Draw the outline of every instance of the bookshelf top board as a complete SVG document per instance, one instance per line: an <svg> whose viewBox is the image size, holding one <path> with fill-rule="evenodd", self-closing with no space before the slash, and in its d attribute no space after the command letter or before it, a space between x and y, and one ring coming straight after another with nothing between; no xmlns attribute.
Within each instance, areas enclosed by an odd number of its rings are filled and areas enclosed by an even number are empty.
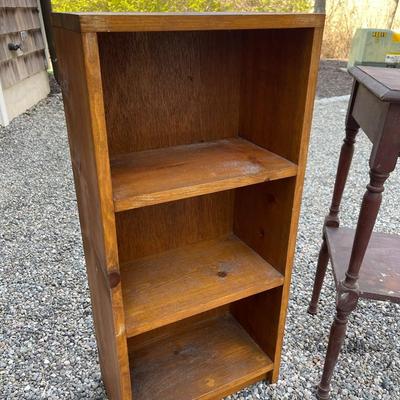
<svg viewBox="0 0 400 400"><path fill-rule="evenodd" d="M312 13L206 13L52 13L52 26L79 32L129 32L160 31L186 31L209 30L267 29L310 28L323 27L325 15Z"/></svg>

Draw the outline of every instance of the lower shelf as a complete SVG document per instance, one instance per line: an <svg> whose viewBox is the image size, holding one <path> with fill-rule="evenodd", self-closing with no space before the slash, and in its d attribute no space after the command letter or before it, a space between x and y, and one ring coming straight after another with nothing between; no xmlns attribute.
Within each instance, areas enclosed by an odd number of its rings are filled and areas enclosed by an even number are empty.
<svg viewBox="0 0 400 400"><path fill-rule="evenodd" d="M400 236L380 233L373 233L360 270L359 283L360 296L366 298L381 300L385 300L400 303L400 272L399 268L400 252ZM335 228L327 227L325 230L325 235L334 273L336 284L344 279L349 263L355 232L353 229L345 228Z"/></svg>
<svg viewBox="0 0 400 400"><path fill-rule="evenodd" d="M187 330L172 336L163 336L158 341L149 343L142 348L129 351L134 399L139 400L148 400L161 399L166 400L217 399L258 380L265 378L265 374L273 369L273 363L234 318L229 314L204 321L200 324L193 325Z"/></svg>
<svg viewBox="0 0 400 400"><path fill-rule="evenodd" d="M122 288L124 301L126 332L129 337L172 323L191 316L279 286L283 284L283 276L249 247L235 236L231 235L227 237L193 244L136 260L121 267Z"/></svg>

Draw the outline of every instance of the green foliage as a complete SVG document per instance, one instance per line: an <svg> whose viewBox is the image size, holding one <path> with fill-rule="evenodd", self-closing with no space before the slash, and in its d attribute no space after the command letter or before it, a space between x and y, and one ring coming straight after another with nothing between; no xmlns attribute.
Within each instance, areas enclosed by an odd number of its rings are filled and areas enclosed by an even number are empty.
<svg viewBox="0 0 400 400"><path fill-rule="evenodd" d="M115 12L131 11L136 12L181 12L190 11L195 12L218 11L230 11L283 12L302 12L309 11L311 6L311 0L52 0L53 11L66 12L104 11Z"/></svg>

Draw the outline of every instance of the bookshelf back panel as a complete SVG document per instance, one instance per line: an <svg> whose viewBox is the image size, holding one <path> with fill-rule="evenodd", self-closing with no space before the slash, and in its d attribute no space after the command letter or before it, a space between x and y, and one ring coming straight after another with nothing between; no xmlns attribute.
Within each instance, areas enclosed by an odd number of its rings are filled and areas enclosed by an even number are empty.
<svg viewBox="0 0 400 400"><path fill-rule="evenodd" d="M210 240L232 232L233 226L233 203L234 195L233 191L225 191L217 193L130 210L125 212L116 213L116 222L120 263L124 263L135 259L162 252L171 249L205 240Z"/></svg>
<svg viewBox="0 0 400 400"><path fill-rule="evenodd" d="M298 159L312 45L313 28L229 31L102 33L98 34L110 157L131 152L240 136L297 163Z"/></svg>
<svg viewBox="0 0 400 400"><path fill-rule="evenodd" d="M240 32L228 31L211 32L201 31L199 32L160 32L110 33L99 34L99 42L106 117L110 152L111 156L142 150L221 139L238 136L241 57Z"/></svg>

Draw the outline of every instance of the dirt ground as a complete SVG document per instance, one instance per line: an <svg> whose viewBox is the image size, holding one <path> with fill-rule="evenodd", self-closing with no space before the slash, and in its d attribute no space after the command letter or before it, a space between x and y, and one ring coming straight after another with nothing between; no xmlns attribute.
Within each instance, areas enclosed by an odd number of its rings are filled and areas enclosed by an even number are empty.
<svg viewBox="0 0 400 400"><path fill-rule="evenodd" d="M324 98L336 96L341 96L350 94L352 85L352 79L348 73L339 68L347 68L347 62L339 60L328 59L326 60L321 60L320 65L318 80L317 90L317 94L318 98Z"/></svg>

